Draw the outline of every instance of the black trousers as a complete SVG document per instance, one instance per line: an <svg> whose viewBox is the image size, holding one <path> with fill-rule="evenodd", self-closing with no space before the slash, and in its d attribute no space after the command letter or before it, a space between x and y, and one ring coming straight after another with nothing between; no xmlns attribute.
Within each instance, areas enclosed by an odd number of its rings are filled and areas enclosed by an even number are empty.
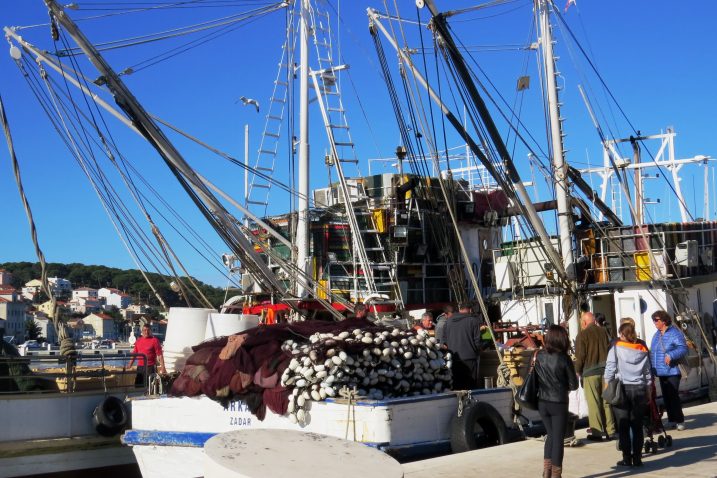
<svg viewBox="0 0 717 478"><path fill-rule="evenodd" d="M478 388L479 362L479 358L469 359L461 359L458 354L454 354L452 370L453 380L453 389L458 390L468 390Z"/></svg>
<svg viewBox="0 0 717 478"><path fill-rule="evenodd" d="M156 373L156 365L141 365L137 367L137 373L135 381L135 386L145 386L147 382L148 377L155 373Z"/></svg>
<svg viewBox="0 0 717 478"><path fill-rule="evenodd" d="M568 412L568 403L560 403L544 401L540 400L538 410L547 432L544 448L544 459L550 459L552 465L562 467L564 451L564 437L567 428Z"/></svg>
<svg viewBox="0 0 717 478"><path fill-rule="evenodd" d="M684 423L684 416L679 395L679 387L681 376L677 375L678 376L659 376L664 404L668 417L668 421L675 423Z"/></svg>
<svg viewBox="0 0 717 478"><path fill-rule="evenodd" d="M643 420L647 410L646 387L642 385L628 385L624 385L626 400L622 407L613 407L619 439L620 449L624 454L641 456L644 441Z"/></svg>

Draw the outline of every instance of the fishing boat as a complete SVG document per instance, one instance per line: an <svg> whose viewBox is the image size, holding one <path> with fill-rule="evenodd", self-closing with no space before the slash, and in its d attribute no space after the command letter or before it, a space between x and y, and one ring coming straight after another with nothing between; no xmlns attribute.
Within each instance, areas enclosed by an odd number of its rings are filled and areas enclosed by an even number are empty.
<svg viewBox="0 0 717 478"><path fill-rule="evenodd" d="M453 111L438 88L441 81L418 62L409 44L399 42L389 26L402 25L403 16L369 9L369 28L401 140L392 161L395 171L364 175L355 170L359 163L340 89L349 65L339 64L327 6L303 1L272 5L260 12L286 11L286 35L257 157L243 163L146 111L123 80L135 71L130 66L118 74L103 57L113 43L95 47L59 5L48 0L53 35L68 34L79 45L52 56L23 39L15 28L4 30L13 43L11 54L19 63L24 54L78 88L76 101L88 99L150 142L229 250L222 258L232 277L238 277L242 293L224 303L223 311L266 315L287 311L294 317L340 319L358 303L367 303L376 316L399 314L403 318L458 301L475 300L492 328L493 339L505 345L530 329L565 321L573 338L578 332L577 315L581 303L605 315L612 328L624 315L635 318L641 337L649 341L655 331L647 317L660 308L674 314L692 342L692 372L683 379L683 392L705 392L715 367L705 318L715 297L713 222L687 220L677 225L650 222L644 212L642 145L651 138L634 131L628 142L599 134L605 154L603 167L580 171L566 164L552 28L563 20L552 1L536 1L533 8L540 38L529 50L540 52L550 139L546 154L525 145L535 159L543 156L554 196L540 203L532 200L490 110L499 109L494 98L487 104L485 83L479 84L448 23L460 10L442 14L433 1L419 2L419 42L425 34L456 86L464 112ZM207 397L160 397L132 401L132 429L122 439L132 447L144 476L195 476L201 472L202 444L215 433L246 427L297 428L346 438L353 429L355 439L396 454L448 447L453 441L455 418L469 396L483 414L459 421L463 435L486 435L491 443L502 443L507 428L522 422L512 402L511 379L505 380L504 354L499 344L495 370L485 372L502 386L470 391L461 398L450 392L427 393L409 397L324 399L311 401L311 422L292 423L288 415L268 413L263 421L254 420L245 403L233 400L221 405ZM105 125L84 114L74 118L87 123L100 139L86 148L96 148L114 163L152 231L159 253L176 277L174 284L184 296L210 308L177 271L184 268L144 204L146 197L131 179L137 172L104 133ZM243 204L192 168L164 131L181 136L246 169ZM324 158L331 179L326 187L310 190L308 110L311 102L320 114L327 142ZM276 180L282 155L291 159L298 155L297 191L289 196L290 213L267 214L269 191L288 186ZM710 162L709 156L675 160L672 131L658 137L669 157L652 162L676 173L683 164ZM632 213L628 227L605 195L615 181ZM58 56L76 57L81 49L101 76L80 73L79 66L61 65ZM282 134L295 98L292 83L298 82L299 134ZM88 167L90 180L107 205L115 193L97 188L106 179L99 169ZM458 137L467 153L459 160L436 145ZM510 132L525 143L525 126L520 118L507 122ZM584 176L595 173L606 179L598 195ZM398 71L387 60L384 42L396 51ZM635 171L635 200L630 192L627 170ZM625 160L619 147L631 144L633 161ZM558 225L551 231L546 216L555 211ZM259 110L259 101L242 96L242 103ZM443 138L434 129L438 116L444 121ZM121 224L123 215L109 207L110 216ZM86 166L85 151L75 151L75 157ZM103 98L109 91L119 109ZM310 41L318 54L309 60ZM519 91L525 90L526 78L521 76ZM133 255L151 253L130 248ZM229 205L244 217L229 213ZM185 223L179 214L174 223Z"/></svg>
<svg viewBox="0 0 717 478"><path fill-rule="evenodd" d="M137 466L131 451L120 443L120 433L128 424L129 412L124 400L131 396L144 395L146 388L135 386L135 373L125 367L129 355L96 351L86 351L69 360L56 352L28 352L23 358L10 344L4 344L0 360L0 403L4 425L0 435L0 477L36 476L47 473L66 472L79 476L94 476L112 469L133 473Z"/></svg>

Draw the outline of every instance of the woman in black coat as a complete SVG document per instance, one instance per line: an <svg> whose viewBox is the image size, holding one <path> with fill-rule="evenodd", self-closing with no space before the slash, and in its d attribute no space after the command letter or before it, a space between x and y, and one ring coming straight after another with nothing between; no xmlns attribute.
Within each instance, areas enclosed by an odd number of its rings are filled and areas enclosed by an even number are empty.
<svg viewBox="0 0 717 478"><path fill-rule="evenodd" d="M545 348L536 355L535 370L538 380L539 413L547 431L544 449L544 478L561 478L564 449L564 438L568 421L568 402L569 392L578 388L578 381L572 360L567 353L569 346L569 340L567 332L564 328L556 325L550 325L545 338Z"/></svg>

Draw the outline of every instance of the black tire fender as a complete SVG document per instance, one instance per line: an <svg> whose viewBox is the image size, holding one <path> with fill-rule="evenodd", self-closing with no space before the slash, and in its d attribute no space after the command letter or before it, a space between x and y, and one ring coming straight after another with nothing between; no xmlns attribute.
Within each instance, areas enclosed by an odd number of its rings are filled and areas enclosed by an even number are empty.
<svg viewBox="0 0 717 478"><path fill-rule="evenodd" d="M120 432L128 423L129 415L126 407L122 400L113 396L108 396L94 409L93 416L93 422L97 432L104 436L113 436Z"/></svg>
<svg viewBox="0 0 717 478"><path fill-rule="evenodd" d="M462 416L454 416L451 423L451 433L450 440L453 453L459 453L485 447L500 445L507 443L508 431L502 417L493 406L485 402L473 402L464 407Z"/></svg>

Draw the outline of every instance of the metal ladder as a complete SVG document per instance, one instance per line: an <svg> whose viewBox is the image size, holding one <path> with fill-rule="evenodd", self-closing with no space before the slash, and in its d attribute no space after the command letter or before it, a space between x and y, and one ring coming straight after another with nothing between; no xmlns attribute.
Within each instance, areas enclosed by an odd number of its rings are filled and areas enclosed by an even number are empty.
<svg viewBox="0 0 717 478"><path fill-rule="evenodd" d="M361 178L359 163L341 97L338 73L349 66L334 64L332 32L329 13L321 8L323 1L317 1L312 12L314 39L319 69L312 72L312 79L318 102L323 117L331 151L327 158L327 165L335 168L339 181L339 194L343 199L351 233L353 250L353 281L358 300L363 295L393 293L394 300L377 300L373 303L394 303L400 308L404 307L394 263L389 261L369 202L369 198L362 183L358 181L350 181L349 178ZM358 264L363 271L363 275L359 274Z"/></svg>
<svg viewBox="0 0 717 478"><path fill-rule="evenodd" d="M611 201L613 210L618 217L622 220L622 191L619 184L619 178L615 178L614 176L610 178Z"/></svg>
<svg viewBox="0 0 717 478"><path fill-rule="evenodd" d="M275 169L283 123L289 100L289 84L288 79L292 77L294 68L294 46L296 39L294 21L294 9L290 9L287 25L286 39L282 47L282 52L272 94L269 100L265 124L253 169L261 173L261 176L252 172L247 197L247 207L261 217L266 216L271 183L267 178L272 177Z"/></svg>

